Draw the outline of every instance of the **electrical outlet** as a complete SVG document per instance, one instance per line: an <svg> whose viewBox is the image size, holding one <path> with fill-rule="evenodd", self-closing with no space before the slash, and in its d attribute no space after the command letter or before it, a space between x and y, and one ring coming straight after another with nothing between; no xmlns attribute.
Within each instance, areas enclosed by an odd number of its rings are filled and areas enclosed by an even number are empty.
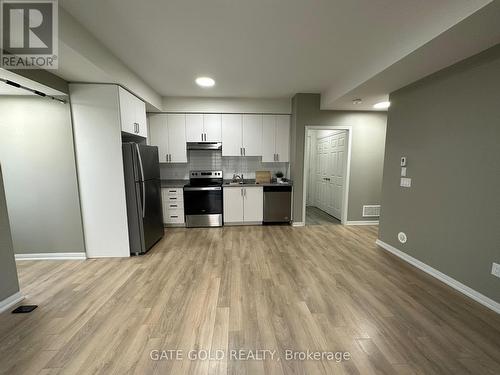
<svg viewBox="0 0 500 375"><path fill-rule="evenodd" d="M492 265L492 269L491 274L495 276L500 278L500 264L496 263L493 263Z"/></svg>

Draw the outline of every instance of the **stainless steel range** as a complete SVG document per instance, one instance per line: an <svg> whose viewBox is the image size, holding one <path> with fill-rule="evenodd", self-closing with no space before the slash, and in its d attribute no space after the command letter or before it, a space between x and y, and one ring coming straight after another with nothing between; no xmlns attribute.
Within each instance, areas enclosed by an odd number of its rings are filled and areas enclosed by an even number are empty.
<svg viewBox="0 0 500 375"><path fill-rule="evenodd" d="M190 183L184 186L184 206L186 227L219 227L223 225L223 193L222 189L223 177L223 171L190 171Z"/></svg>

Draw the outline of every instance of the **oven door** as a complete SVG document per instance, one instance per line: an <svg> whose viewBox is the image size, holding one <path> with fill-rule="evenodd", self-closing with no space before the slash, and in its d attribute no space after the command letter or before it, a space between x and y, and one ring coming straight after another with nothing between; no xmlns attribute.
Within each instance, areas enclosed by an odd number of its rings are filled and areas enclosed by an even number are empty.
<svg viewBox="0 0 500 375"><path fill-rule="evenodd" d="M218 186L214 186L212 187L184 187L184 207L185 215L212 215L217 214L221 215L223 210L223 202L222 187Z"/></svg>

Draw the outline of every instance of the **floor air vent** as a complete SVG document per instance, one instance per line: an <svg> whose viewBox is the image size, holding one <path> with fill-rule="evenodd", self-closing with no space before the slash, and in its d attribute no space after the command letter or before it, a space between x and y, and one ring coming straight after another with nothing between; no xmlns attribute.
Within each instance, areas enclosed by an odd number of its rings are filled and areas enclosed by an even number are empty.
<svg viewBox="0 0 500 375"><path fill-rule="evenodd" d="M364 205L363 208L363 217L379 217L380 215L380 205Z"/></svg>

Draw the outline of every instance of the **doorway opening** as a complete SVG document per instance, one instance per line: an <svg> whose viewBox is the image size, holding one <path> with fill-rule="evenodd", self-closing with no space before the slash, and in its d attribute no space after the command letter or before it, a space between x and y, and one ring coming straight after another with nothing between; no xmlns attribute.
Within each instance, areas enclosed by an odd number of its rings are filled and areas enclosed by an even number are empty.
<svg viewBox="0 0 500 375"><path fill-rule="evenodd" d="M347 210L350 162L350 127L328 126L317 127L311 126L306 126L305 136L304 171L304 193L303 222L307 225L327 225L344 224L347 220Z"/></svg>

